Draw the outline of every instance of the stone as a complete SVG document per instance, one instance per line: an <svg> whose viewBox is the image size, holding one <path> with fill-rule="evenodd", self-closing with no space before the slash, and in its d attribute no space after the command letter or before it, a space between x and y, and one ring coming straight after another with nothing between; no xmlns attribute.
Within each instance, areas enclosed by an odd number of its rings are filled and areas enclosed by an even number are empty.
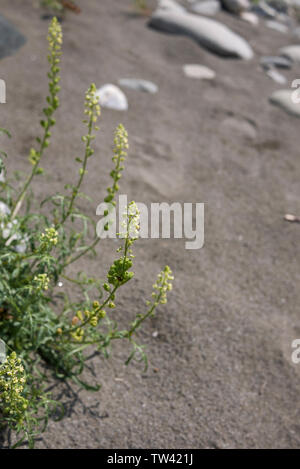
<svg viewBox="0 0 300 469"><path fill-rule="evenodd" d="M271 103L279 107L284 110L289 114L300 118L300 103L294 102L293 101L293 94L295 91L288 89L283 89L274 92L269 99Z"/></svg>
<svg viewBox="0 0 300 469"><path fill-rule="evenodd" d="M286 84L287 80L285 76L284 76L275 69L272 68L266 71L267 76L269 76L274 81L279 84Z"/></svg>
<svg viewBox="0 0 300 469"><path fill-rule="evenodd" d="M249 0L221 0L222 5L224 9L230 12L238 15L239 14L244 11L246 11L250 9L250 4Z"/></svg>
<svg viewBox="0 0 300 469"><path fill-rule="evenodd" d="M250 139L256 139L257 135L257 133L255 127L249 122L243 119L244 118L239 119L232 117L228 117L221 122L221 129L222 129L227 132L229 131L233 132L236 136L244 137Z"/></svg>
<svg viewBox="0 0 300 469"><path fill-rule="evenodd" d="M112 109L122 111L128 110L128 102L126 97L122 90L121 90L116 86L112 84L106 84L96 91L96 96L98 97L100 105L103 107Z"/></svg>
<svg viewBox="0 0 300 469"><path fill-rule="evenodd" d="M186 64L188 65L184 65L183 69L186 76L193 78L200 79L210 80L215 78L216 74L213 70L205 66L196 64Z"/></svg>
<svg viewBox="0 0 300 469"><path fill-rule="evenodd" d="M130 78L119 79L119 85L130 89L147 92L151 94L154 94L158 92L158 86L152 82L147 80Z"/></svg>
<svg viewBox="0 0 300 469"><path fill-rule="evenodd" d="M259 20L257 15L256 14L252 12L244 11L245 12L241 12L240 15L239 15L242 20L247 22L255 26L259 24Z"/></svg>
<svg viewBox="0 0 300 469"><path fill-rule="evenodd" d="M277 56L265 56L261 58L260 63L264 68L276 67L279 68L290 69L292 66L292 62L289 58L285 57Z"/></svg>
<svg viewBox="0 0 300 469"><path fill-rule="evenodd" d="M184 12L185 10L185 8L179 4L174 0L159 0L158 5L158 7L159 9L168 10L180 12Z"/></svg>
<svg viewBox="0 0 300 469"><path fill-rule="evenodd" d="M193 12L201 15L212 16L216 14L220 11L221 8L220 3L218 0L206 0L194 3L191 7L191 9Z"/></svg>
<svg viewBox="0 0 300 469"><path fill-rule="evenodd" d="M3 169L1 172L0 170L0 183L5 183L6 179L5 177L5 173Z"/></svg>
<svg viewBox="0 0 300 469"><path fill-rule="evenodd" d="M221 56L228 57L234 57L249 60L253 57L253 52L248 42L221 23L209 18L201 17L191 13L183 12L164 11L158 8L153 14L149 22L149 26L161 31L189 36L202 46L211 51Z"/></svg>
<svg viewBox="0 0 300 469"><path fill-rule="evenodd" d="M26 38L8 21L4 17L0 15L0 59L13 54L22 46L26 43Z"/></svg>
<svg viewBox="0 0 300 469"><path fill-rule="evenodd" d="M9 246L16 241L18 242L12 246L14 250L19 253L23 253L26 251L29 239L28 235L25 235L19 231L18 221L16 219L11 222L4 222L0 223L0 229L2 237L6 240L6 245ZM10 209L6 206L6 215L10 214ZM1 217L1 211L0 214Z"/></svg>
<svg viewBox="0 0 300 469"><path fill-rule="evenodd" d="M6 346L5 342L1 339L0 340L0 362L1 364L5 362L6 360Z"/></svg>
<svg viewBox="0 0 300 469"><path fill-rule="evenodd" d="M288 6L291 1L292 0L285 1L287 0L268 0L268 4L277 11L281 13L286 13L288 10Z"/></svg>
<svg viewBox="0 0 300 469"><path fill-rule="evenodd" d="M253 11L260 16L266 18L272 19L276 18L277 14L276 10L269 5L263 0L262 0L256 5L252 6L252 11Z"/></svg>
<svg viewBox="0 0 300 469"><path fill-rule="evenodd" d="M10 209L7 204L3 203L5 202L0 201L0 218L4 217L10 214Z"/></svg>
<svg viewBox="0 0 300 469"><path fill-rule="evenodd" d="M291 45L280 49L280 54L284 56L285 57L287 57L294 62L298 64L300 64L300 45Z"/></svg>
<svg viewBox="0 0 300 469"><path fill-rule="evenodd" d="M300 27L296 27L293 31L293 36L294 36L300 40Z"/></svg>
<svg viewBox="0 0 300 469"><path fill-rule="evenodd" d="M269 27L269 28L284 34L288 32L288 27L285 25L276 21L270 20L268 21L266 21L266 26Z"/></svg>

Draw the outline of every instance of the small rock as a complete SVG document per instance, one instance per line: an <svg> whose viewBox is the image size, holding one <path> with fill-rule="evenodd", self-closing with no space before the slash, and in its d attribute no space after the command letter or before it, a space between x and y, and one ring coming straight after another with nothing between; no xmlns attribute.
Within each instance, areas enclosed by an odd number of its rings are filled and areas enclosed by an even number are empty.
<svg viewBox="0 0 300 469"><path fill-rule="evenodd" d="M10 209L7 204L3 203L5 202L0 201L0 218L10 214L11 213Z"/></svg>
<svg viewBox="0 0 300 469"><path fill-rule="evenodd" d="M187 64L189 65L184 65L183 69L186 76L193 78L210 80L215 78L216 74L213 70L207 67L202 65L192 64Z"/></svg>
<svg viewBox="0 0 300 469"><path fill-rule="evenodd" d="M263 56L260 61L261 65L265 68L275 67L279 68L290 69L292 66L292 61L289 59L285 57L275 56Z"/></svg>
<svg viewBox="0 0 300 469"><path fill-rule="evenodd" d="M277 11L281 13L286 13L288 10L288 6L290 2L290 0L289 1L283 0L268 0L268 4Z"/></svg>
<svg viewBox="0 0 300 469"><path fill-rule="evenodd" d="M249 0L221 0L221 3L224 9L230 12L238 15L239 14L244 11L246 11L250 9L250 4Z"/></svg>
<svg viewBox="0 0 300 469"><path fill-rule="evenodd" d="M298 21L299 21L300 13L300 0L289 0L290 9Z"/></svg>
<svg viewBox="0 0 300 469"><path fill-rule="evenodd" d="M285 84L287 81L286 77L284 76L275 69L270 69L266 71L266 74L277 83L280 84Z"/></svg>
<svg viewBox="0 0 300 469"><path fill-rule="evenodd" d="M300 27L296 27L293 31L293 34L296 38L300 39Z"/></svg>
<svg viewBox="0 0 300 469"><path fill-rule="evenodd" d="M205 0L198 2L194 3L191 7L191 9L193 12L201 15L212 16L218 13L221 9L220 4L218 0Z"/></svg>
<svg viewBox="0 0 300 469"><path fill-rule="evenodd" d="M293 19L291 17L284 13L277 13L276 19L282 23L286 24L289 27L293 27L294 23Z"/></svg>
<svg viewBox="0 0 300 469"><path fill-rule="evenodd" d="M267 4L265 1L261 0L258 4L253 6L252 9L255 13L261 16L261 17L268 18L273 19L271 18L276 18L277 14L276 10Z"/></svg>
<svg viewBox="0 0 300 469"><path fill-rule="evenodd" d="M257 133L255 127L251 124L245 120L232 117L225 118L222 123L220 127L226 130L226 134L230 129L235 135L240 135L241 137L245 137L249 139L254 139L257 137Z"/></svg>
<svg viewBox="0 0 300 469"><path fill-rule="evenodd" d="M116 86L112 84L106 84L96 91L96 95L99 99L100 106L112 109L122 111L128 110L128 102L126 97L122 90L121 90Z"/></svg>
<svg viewBox="0 0 300 469"><path fill-rule="evenodd" d="M287 57L294 62L300 64L300 45L291 45L280 49L280 54L286 57Z"/></svg>
<svg viewBox="0 0 300 469"><path fill-rule="evenodd" d="M288 32L288 27L285 25L276 21L270 20L266 22L266 26L269 27L269 28L284 34Z"/></svg>
<svg viewBox="0 0 300 469"><path fill-rule="evenodd" d="M0 59L4 58L4 57L12 55L14 53L22 46L26 43L26 38L8 21L4 17L0 15Z"/></svg>
<svg viewBox="0 0 300 469"><path fill-rule="evenodd" d="M287 89L282 89L284 90L279 90L273 93L269 99L271 103L278 106L284 110L289 114L300 118L300 104L294 103L292 99L292 95L294 91Z"/></svg>
<svg viewBox="0 0 300 469"><path fill-rule="evenodd" d="M245 21L255 26L259 24L259 20L256 14L252 12L245 11L240 13L240 18Z"/></svg>
<svg viewBox="0 0 300 469"><path fill-rule="evenodd" d="M159 0L158 4L158 8L160 9L173 11L182 12L186 11L184 7L179 4L174 0Z"/></svg>
<svg viewBox="0 0 300 469"><path fill-rule="evenodd" d="M249 60L253 57L253 53L252 49L246 40L231 30L225 25L210 18L202 17L194 14L183 12L165 11L158 8L153 14L148 25L158 30L176 34L186 35L192 38L202 46L215 53L221 56L230 57L234 57Z"/></svg>
<svg viewBox="0 0 300 469"><path fill-rule="evenodd" d="M1 364L5 362L6 360L6 346L5 342L1 339L0 340L0 362Z"/></svg>
<svg viewBox="0 0 300 469"><path fill-rule="evenodd" d="M157 85L149 81L141 79L130 79L124 78L126 79L120 79L119 82L120 86L126 87L132 89L147 92L153 94L157 93L158 89Z"/></svg>
<svg viewBox="0 0 300 469"><path fill-rule="evenodd" d="M286 221L300 223L300 217L298 217L292 214L286 214L284 217L284 218Z"/></svg>
<svg viewBox="0 0 300 469"><path fill-rule="evenodd" d="M17 219L12 222L4 222L0 223L0 229L2 238L6 240L6 245L9 246L16 241L19 243L13 245L14 250L19 253L23 253L26 251L29 239L29 237L20 232ZM0 219L1 217L1 209L4 216L11 214L10 210L8 206L2 202L3 206L0 205Z"/></svg>

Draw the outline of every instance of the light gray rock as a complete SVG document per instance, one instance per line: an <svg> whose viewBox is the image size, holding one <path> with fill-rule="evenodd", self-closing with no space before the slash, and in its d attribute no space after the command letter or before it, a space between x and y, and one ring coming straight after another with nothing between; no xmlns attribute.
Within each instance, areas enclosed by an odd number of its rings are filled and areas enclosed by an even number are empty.
<svg viewBox="0 0 300 469"><path fill-rule="evenodd" d="M5 183L6 179L5 177L5 173L4 170L1 170L0 173L0 183Z"/></svg>
<svg viewBox="0 0 300 469"><path fill-rule="evenodd" d="M232 13L236 14L240 14L241 12L246 11L250 9L250 4L249 0L221 0L222 5L224 9Z"/></svg>
<svg viewBox="0 0 300 469"><path fill-rule="evenodd" d="M290 28L292 28L294 25L295 24L293 19L288 15L287 14L278 12L276 18L276 20L282 23L287 25Z"/></svg>
<svg viewBox="0 0 300 469"><path fill-rule="evenodd" d="M286 13L288 11L288 7L290 3L291 5L292 0L268 0L268 4L272 7L277 11L282 13Z"/></svg>
<svg viewBox="0 0 300 469"><path fill-rule="evenodd" d="M290 7L293 11L298 20L299 20L300 8L300 0L289 0L289 3Z"/></svg>
<svg viewBox="0 0 300 469"><path fill-rule="evenodd" d="M220 11L221 8L220 3L218 0L204 0L195 3L191 6L191 10L195 13L208 16L212 16L216 14Z"/></svg>
<svg viewBox="0 0 300 469"><path fill-rule="evenodd" d="M106 84L96 91L96 96L98 97L100 105L103 107L121 111L124 111L128 109L128 102L126 97L122 90L121 90L116 86L112 84Z"/></svg>
<svg viewBox="0 0 300 469"><path fill-rule="evenodd" d="M297 103L293 102L293 94L295 91L288 89L282 89L284 90L279 90L273 93L270 98L269 97L271 103L283 109L284 110L289 114L300 118L300 103Z"/></svg>
<svg viewBox="0 0 300 469"><path fill-rule="evenodd" d="M279 68L290 69L292 66L292 62L289 58L285 57L277 56L263 56L260 61L261 65L265 68L275 67Z"/></svg>
<svg viewBox="0 0 300 469"><path fill-rule="evenodd" d="M26 38L8 21L0 15L0 59L5 58L3 57L9 56L16 52L19 48L25 44Z"/></svg>
<svg viewBox="0 0 300 469"><path fill-rule="evenodd" d="M286 57L287 57L294 62L298 64L300 64L300 45L291 45L280 49L280 54Z"/></svg>
<svg viewBox="0 0 300 469"><path fill-rule="evenodd" d="M186 11L184 7L179 4L174 0L159 0L158 3L158 8L165 10L182 12Z"/></svg>
<svg viewBox="0 0 300 469"><path fill-rule="evenodd" d="M221 129L227 132L229 131L235 134L236 136L245 137L249 139L254 139L257 137L257 133L255 128L251 123L247 121L242 118L238 119L233 117L228 117L221 122Z"/></svg>
<svg viewBox="0 0 300 469"><path fill-rule="evenodd" d="M266 21L266 26L269 27L269 28L279 32L282 33L286 34L288 31L288 27L285 25L276 21L270 20L268 21Z"/></svg>
<svg viewBox="0 0 300 469"><path fill-rule="evenodd" d="M292 67L293 62L288 58L286 57L282 57L274 55L268 55L266 56L261 58L260 61L261 66L266 69L277 67L278 68L284 68L288 69Z"/></svg>
<svg viewBox="0 0 300 469"><path fill-rule="evenodd" d="M239 15L242 20L251 24L255 26L259 24L259 20L257 15L255 13L248 11L243 11L245 12L241 12L240 15Z"/></svg>
<svg viewBox="0 0 300 469"><path fill-rule="evenodd" d="M196 64L188 64L183 66L183 68L185 75L191 78L202 79L207 80L211 80L215 78L216 74L213 70L205 66Z"/></svg>
<svg viewBox="0 0 300 469"><path fill-rule="evenodd" d="M279 84L286 84L287 80L285 76L284 76L275 69L272 68L266 71L267 76L271 78L274 81Z"/></svg>
<svg viewBox="0 0 300 469"><path fill-rule="evenodd" d="M277 14L276 10L270 6L263 0L262 0L256 5L252 6L252 11L253 11L260 16L266 18L272 19L276 18Z"/></svg>
<svg viewBox="0 0 300 469"><path fill-rule="evenodd" d="M182 13L170 11L165 11L158 9L153 14L148 25L156 29L170 33L186 35L192 38L202 46L215 53L221 56L235 57L247 60L253 58L253 52L249 44L240 36L221 23L209 18L202 17L186 12Z"/></svg>
<svg viewBox="0 0 300 469"><path fill-rule="evenodd" d="M135 90L147 92L153 94L157 93L158 91L158 86L152 82L147 80L130 78L119 79L119 84L120 86Z"/></svg>
<svg viewBox="0 0 300 469"><path fill-rule="evenodd" d="M0 340L0 364L4 363L6 360L6 346L5 342L1 339Z"/></svg>

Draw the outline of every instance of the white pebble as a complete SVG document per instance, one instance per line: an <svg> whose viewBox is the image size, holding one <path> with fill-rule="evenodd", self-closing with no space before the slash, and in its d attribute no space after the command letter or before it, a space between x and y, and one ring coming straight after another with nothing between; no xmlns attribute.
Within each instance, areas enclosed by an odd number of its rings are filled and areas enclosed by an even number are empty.
<svg viewBox="0 0 300 469"><path fill-rule="evenodd" d="M96 96L98 97L100 105L103 107L121 111L125 111L128 110L128 102L126 97L122 90L116 86L112 84L106 84L96 91Z"/></svg>

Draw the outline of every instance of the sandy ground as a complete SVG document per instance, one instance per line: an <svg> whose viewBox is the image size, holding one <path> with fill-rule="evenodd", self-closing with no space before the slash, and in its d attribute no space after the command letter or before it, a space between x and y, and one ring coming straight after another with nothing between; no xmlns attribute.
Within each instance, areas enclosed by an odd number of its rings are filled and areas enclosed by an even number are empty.
<svg viewBox="0 0 300 469"><path fill-rule="evenodd" d="M95 209L105 195L111 163L113 129L121 121L129 131L131 148L120 192L139 202L205 202L205 247L197 251L185 251L183 240L140 240L136 246L136 279L122 293L116 317L127 321L144 308L144 298L150 294L154 277L166 263L173 268L176 278L170 301L158 317L149 321L139 339L147 345L150 367L146 374L137 364L126 368L123 364L127 353L117 344L109 361L94 361L96 379L103 384L99 395L81 391L76 395L62 393L69 404L66 418L60 423L51 422L47 431L37 443L38 448L294 448L300 447L300 367L291 363L291 341L300 337L299 299L299 225L283 221L284 213L300 214L299 169L299 120L268 104L268 96L280 87L265 75L259 65L260 56L276 54L280 47L295 42L292 37L269 29L262 23L256 28L225 13L218 14L218 18L249 41L255 52L255 58L249 62L222 59L205 51L188 38L166 35L146 28L146 19L132 13L130 0L77 0L83 10L81 15L69 14L64 24L63 93L55 136L43 164L48 175L34 184L38 197L61 188L76 175L73 159L81 153L83 95L91 81L99 85L126 77L139 77L154 81L160 89L156 96L126 89L130 109L124 113L103 109L101 128L85 189L95 202L83 208L95 218ZM1 126L10 129L14 137L7 146L10 170L26 170L28 151L39 128L41 104L47 88L46 34L47 24L29 0L2 0L0 12L14 23L27 37L27 44L14 56L1 61L1 78L7 82L7 105L1 105ZM87 259L79 266L102 278L114 257L115 242L107 240L98 248L98 258ZM200 63L213 68L218 76L212 83L185 78L181 67L187 63ZM300 69L296 67L284 73L290 81L299 77Z"/></svg>

